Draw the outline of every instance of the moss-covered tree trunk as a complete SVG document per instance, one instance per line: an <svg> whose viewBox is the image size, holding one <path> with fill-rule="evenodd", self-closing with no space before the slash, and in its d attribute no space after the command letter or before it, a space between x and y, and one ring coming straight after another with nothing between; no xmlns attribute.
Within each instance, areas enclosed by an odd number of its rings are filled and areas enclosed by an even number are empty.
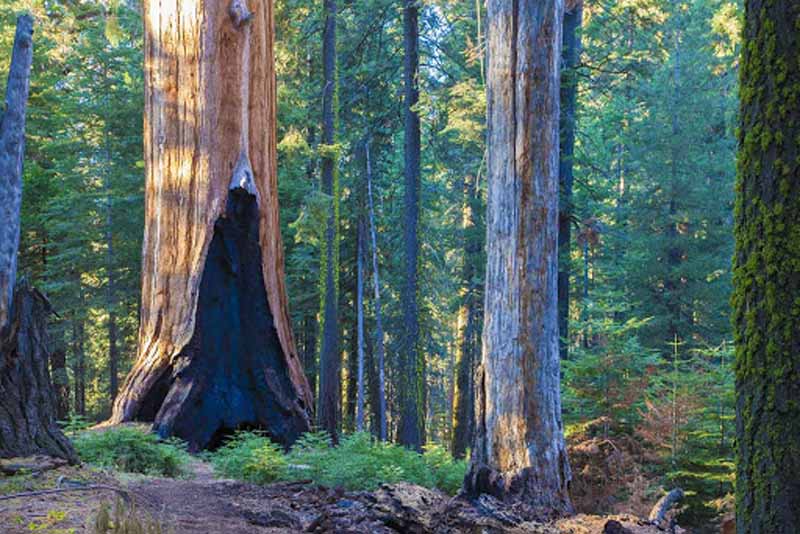
<svg viewBox="0 0 800 534"><path fill-rule="evenodd" d="M285 446L309 428L313 399L296 350L287 307L278 211L276 156L276 92L273 53L272 1L149 0L144 3L145 45L145 221L142 276L142 301L138 359L116 399L111 421L147 420L163 435L175 435L188 441L193 450L215 445L222 436L238 428L260 428Z"/></svg>
<svg viewBox="0 0 800 534"><path fill-rule="evenodd" d="M524 516L535 517L559 515L571 511L568 487L570 476L561 418L557 299L557 255L559 171L559 98L563 0L488 0L488 38L487 113L488 138L487 259L482 360L476 383L476 425L469 473L465 479L465 490L470 494L489 493L514 506Z"/></svg>
<svg viewBox="0 0 800 534"><path fill-rule="evenodd" d="M800 527L800 3L795 0L747 0L741 73L741 109L739 166L735 219L736 249L734 263L733 321L736 345L737 438L737 532L752 534L775 534L797 532Z"/></svg>

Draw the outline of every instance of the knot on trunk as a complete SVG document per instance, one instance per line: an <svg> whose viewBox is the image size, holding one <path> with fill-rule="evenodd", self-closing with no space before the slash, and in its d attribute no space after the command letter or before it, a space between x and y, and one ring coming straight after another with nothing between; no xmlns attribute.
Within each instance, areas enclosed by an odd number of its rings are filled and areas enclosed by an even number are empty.
<svg viewBox="0 0 800 534"><path fill-rule="evenodd" d="M229 9L229 13L233 23L236 28L240 28L249 23L253 17L253 13L249 11L245 0L232 0Z"/></svg>

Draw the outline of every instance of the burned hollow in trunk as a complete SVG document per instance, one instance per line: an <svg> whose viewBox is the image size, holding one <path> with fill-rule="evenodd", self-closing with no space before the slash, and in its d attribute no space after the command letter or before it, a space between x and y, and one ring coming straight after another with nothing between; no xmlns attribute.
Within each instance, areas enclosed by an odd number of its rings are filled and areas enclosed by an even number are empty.
<svg viewBox="0 0 800 534"><path fill-rule="evenodd" d="M136 419L154 422L154 429L162 436L176 436L187 441L192 449L213 448L236 429L264 428L273 440L288 446L307 428L306 420L296 413L292 383L283 362L284 357L268 301L262 274L256 197L238 186L229 193L226 213L216 221L200 285L194 332L191 340L143 398Z"/></svg>

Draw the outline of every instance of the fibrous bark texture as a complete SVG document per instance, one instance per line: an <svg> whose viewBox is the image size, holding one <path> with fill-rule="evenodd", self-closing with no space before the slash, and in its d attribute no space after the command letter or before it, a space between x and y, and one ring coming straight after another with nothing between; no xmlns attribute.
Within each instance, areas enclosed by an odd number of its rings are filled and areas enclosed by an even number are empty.
<svg viewBox="0 0 800 534"><path fill-rule="evenodd" d="M797 532L800 524L800 329L798 296L800 292L800 241L798 234L800 215L800 45L800 4L795 0L747 0L745 4L745 22L741 68L739 154L735 216L736 250L734 260L733 326L736 346L737 445L736 510L737 532L756 534Z"/></svg>
<svg viewBox="0 0 800 534"><path fill-rule="evenodd" d="M18 251L20 232L19 218L22 192L22 182L26 110L30 81L30 71L33 54L33 19L26 14L18 18L7 83L4 106L0 113L0 335L7 326L11 317L11 306L16 276Z"/></svg>
<svg viewBox="0 0 800 534"><path fill-rule="evenodd" d="M154 419L156 428L189 440L191 448L209 447L220 434L242 425L262 428L278 441L289 445L299 432L308 428L313 401L294 343L287 307L278 213L275 118L276 94L274 70L272 3L223 2L170 0L145 2L145 227L143 249L141 322L138 359L115 401L111 422Z"/></svg>
<svg viewBox="0 0 800 534"><path fill-rule="evenodd" d="M41 454L58 457L73 462L77 460L74 450L56 423L56 399L48 373L47 332L47 316L51 310L49 304L42 295L23 282L18 285L13 298L13 313L6 336L0 337L0 457L27 456Z"/></svg>
<svg viewBox="0 0 800 534"><path fill-rule="evenodd" d="M561 419L557 302L557 267L560 53L563 0L488 0L488 194L487 217L487 260L482 361L476 382L476 436L464 489L471 494L487 493L514 504L527 516L550 516L572 511L567 489L570 477Z"/></svg>

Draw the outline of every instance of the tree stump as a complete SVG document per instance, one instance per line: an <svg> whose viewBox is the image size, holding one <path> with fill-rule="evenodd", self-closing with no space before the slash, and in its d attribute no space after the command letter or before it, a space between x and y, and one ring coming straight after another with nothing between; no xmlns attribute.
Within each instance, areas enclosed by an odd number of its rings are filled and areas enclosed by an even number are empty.
<svg viewBox="0 0 800 534"><path fill-rule="evenodd" d="M13 312L7 335L0 340L0 457L8 458L41 454L62 458L74 463L77 459L74 449L55 422L56 400L47 367L47 316L51 309L45 298L36 290L23 281L16 288L12 308Z"/></svg>

